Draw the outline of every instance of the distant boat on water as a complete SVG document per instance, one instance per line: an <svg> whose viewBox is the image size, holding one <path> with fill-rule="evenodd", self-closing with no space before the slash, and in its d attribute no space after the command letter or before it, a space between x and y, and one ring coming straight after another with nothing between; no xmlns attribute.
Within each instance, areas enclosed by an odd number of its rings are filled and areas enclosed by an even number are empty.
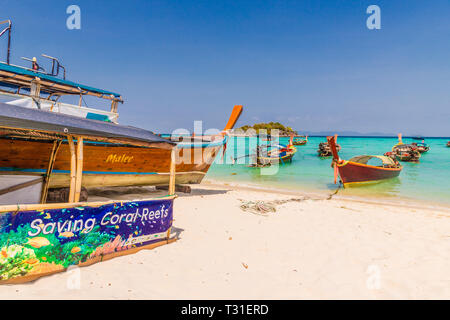
<svg viewBox="0 0 450 320"><path fill-rule="evenodd" d="M318 152L318 156L322 158L329 157L333 155L331 147L328 140L327 142L322 142L319 144L317 152ZM336 147L338 153L341 150L341 146L337 144L337 139L338 135L337 134L334 136L334 140Z"/></svg>
<svg viewBox="0 0 450 320"><path fill-rule="evenodd" d="M308 136L304 137L306 136L297 136L299 137L294 137L293 141L293 145L298 146L306 145L308 141Z"/></svg>
<svg viewBox="0 0 450 320"><path fill-rule="evenodd" d="M394 147L393 145L392 151L388 152L387 151L384 155L400 161L411 162L419 162L421 157L421 152L419 152L419 149L417 145L408 144L404 144L402 140L402 135L398 133L398 141L399 141Z"/></svg>

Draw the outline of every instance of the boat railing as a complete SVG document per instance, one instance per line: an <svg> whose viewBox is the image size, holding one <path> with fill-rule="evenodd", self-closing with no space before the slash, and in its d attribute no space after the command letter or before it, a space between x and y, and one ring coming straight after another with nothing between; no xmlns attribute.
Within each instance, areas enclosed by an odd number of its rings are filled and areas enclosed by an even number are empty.
<svg viewBox="0 0 450 320"><path fill-rule="evenodd" d="M63 78L65 81L66 77L66 71L65 67L61 65L60 61L56 58L45 54L41 54L42 56L51 60L52 62L52 70L50 75L55 76L59 76L60 71L62 68L63 72Z"/></svg>
<svg viewBox="0 0 450 320"><path fill-rule="evenodd" d="M8 36L7 55L7 64L10 64L10 50L11 38L11 34L12 24L10 20L3 20L5 21L0 21L0 25L7 24L9 25L6 27L1 31L0 32L0 38L7 32L8 32Z"/></svg>
<svg viewBox="0 0 450 320"><path fill-rule="evenodd" d="M121 95L110 91L100 89L66 80L66 68L60 63L59 59L43 53L41 56L52 61L47 73L44 67L40 66L35 57L31 58L21 58L32 63L31 68L10 64L11 33L12 27L11 20L0 21L0 38L7 34L8 40L6 58L6 62L0 62L0 93L10 93L29 97L34 100L41 100L56 101L62 96L79 96L79 107L82 107L83 96L93 96L102 99L109 100L111 103L110 111L115 114L114 118L117 118L117 112L118 104L123 102Z"/></svg>
<svg viewBox="0 0 450 320"><path fill-rule="evenodd" d="M43 74L55 77L58 77L61 69L63 70L62 80L66 80L66 70L65 68L60 62L57 58L44 54L40 55L52 61L51 70L51 72L47 72L45 68L40 65L39 65L32 59L26 57L22 57L20 58L24 60L33 63L31 64L36 63L37 68L36 69L23 67L21 67L30 71L39 72L41 72L41 70Z"/></svg>

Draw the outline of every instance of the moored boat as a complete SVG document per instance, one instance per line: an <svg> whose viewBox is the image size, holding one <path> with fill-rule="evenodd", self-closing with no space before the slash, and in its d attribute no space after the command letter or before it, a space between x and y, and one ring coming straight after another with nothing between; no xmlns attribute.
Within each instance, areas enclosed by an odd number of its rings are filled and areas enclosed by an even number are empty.
<svg viewBox="0 0 450 320"><path fill-rule="evenodd" d="M84 150L85 160L82 186L86 188L104 186L133 186L156 185L168 185L170 174L170 156L169 151L159 148L144 148L124 142L120 143L100 142L93 140L86 140ZM27 174L40 175L45 173L47 162L54 145L44 139L31 139L21 136L17 136L10 132L0 131L0 151L3 156L0 160L0 175L16 175ZM200 183L220 150L229 138L225 134L216 136L204 137L200 140L184 141L177 145L176 155L176 184L183 184ZM49 180L50 188L59 188L68 187L70 180L70 148L68 140L63 140L56 156L53 173ZM42 111L4 104L0 104L0 114L5 116L17 114L22 114L31 120L38 113L42 113L48 116L55 116L59 114ZM108 126L113 131L119 128L119 125L105 122L100 123ZM67 122L85 120L67 115ZM96 123L96 120L86 120ZM171 142L161 138L164 141Z"/></svg>
<svg viewBox="0 0 450 320"><path fill-rule="evenodd" d="M327 157L331 157L333 155L332 152L331 148L328 141L327 142L323 142L319 144L317 152L318 152L318 156L323 158ZM341 150L341 146L338 144L337 143L337 137L338 137L337 133L334 137L335 144L338 152Z"/></svg>
<svg viewBox="0 0 450 320"><path fill-rule="evenodd" d="M400 134L398 135L399 143L394 146L390 152L387 152L383 155L390 157L399 161L410 162L419 162L421 157L421 153L419 151L417 146L416 145L408 144L404 144L402 140L402 135Z"/></svg>
<svg viewBox="0 0 450 320"><path fill-rule="evenodd" d="M308 136L301 136L297 137L294 137L293 141L293 145L298 146L306 145L308 141Z"/></svg>
<svg viewBox="0 0 450 320"><path fill-rule="evenodd" d="M297 151L295 147L292 143L293 139L292 135L289 142L287 146L279 144L275 145L276 144L271 144L264 146L258 146L256 154L256 166L264 166L278 164L284 164L292 161L292 159Z"/></svg>
<svg viewBox="0 0 450 320"><path fill-rule="evenodd" d="M430 149L430 147L423 141L421 142L415 142L411 143L411 145L417 147L417 150L421 153L425 153L429 151Z"/></svg>
<svg viewBox="0 0 450 320"><path fill-rule="evenodd" d="M391 158L385 156L373 155L364 155L356 156L348 160L340 159L336 146L334 137L328 137L327 139L332 151L333 157L332 165L335 171L335 184L337 180L338 175L345 187L362 183L376 182L383 180L398 177L403 167L397 162ZM375 162L373 161L379 162L376 164L369 164L369 162Z"/></svg>

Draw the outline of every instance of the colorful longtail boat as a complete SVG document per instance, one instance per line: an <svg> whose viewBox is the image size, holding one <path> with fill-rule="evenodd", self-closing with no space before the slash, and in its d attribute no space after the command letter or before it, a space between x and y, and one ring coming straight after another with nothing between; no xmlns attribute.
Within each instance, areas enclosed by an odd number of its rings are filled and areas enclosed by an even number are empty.
<svg viewBox="0 0 450 320"><path fill-rule="evenodd" d="M415 146L420 153L425 153L429 151L430 149L430 148L422 139L422 142L414 142L410 144L413 146Z"/></svg>
<svg viewBox="0 0 450 320"><path fill-rule="evenodd" d="M118 124L118 104L123 102L121 95L117 93L84 85L66 80L66 70L58 59L45 55L51 62L51 72L46 72L44 68L37 64L37 59L33 58L31 69L9 64L9 55L6 63L0 62L0 95L14 99L0 106L5 114L16 112L20 113L26 110L37 110L50 113L62 114L107 124L113 128ZM83 187L122 186L167 185L169 180L170 154L162 149L146 149L124 143L86 141L84 150L86 159L83 174ZM176 157L176 184L195 184L201 182L221 148L226 145L228 137L227 131L233 128L242 111L242 106L236 106L224 130L219 135L191 137L177 144ZM0 132L0 176L11 176L25 174L42 175L46 170L46 163L52 151L52 144L47 141L14 136L9 132ZM70 161L70 152L67 141L63 140L56 158L54 171L50 179L50 187L54 188L67 187L69 182ZM111 101L110 111L89 108L83 105L85 95ZM79 105L74 105L61 102L60 98L66 96L79 96Z"/></svg>
<svg viewBox="0 0 450 320"><path fill-rule="evenodd" d="M340 159L336 146L334 137L328 137L327 139L333 154L333 165L335 172L335 184L337 180L338 175L345 187L362 183L375 182L386 179L395 178L401 173L402 167L399 163L394 161L392 158L384 156L364 155L354 157L349 160L344 160ZM369 165L368 161L376 159L382 163L378 165Z"/></svg>
<svg viewBox="0 0 450 320"><path fill-rule="evenodd" d="M299 137L295 137L293 141L293 145L298 146L306 145L308 141L308 136L304 137L305 136L301 136Z"/></svg>
<svg viewBox="0 0 450 320"><path fill-rule="evenodd" d="M319 157L323 158L332 156L332 151L328 141L327 142L323 142L319 144L317 152ZM338 152L341 150L341 146L337 144L337 138L338 136L337 133L334 137L335 144Z"/></svg>
<svg viewBox="0 0 450 320"><path fill-rule="evenodd" d="M386 152L384 155L400 161L411 162L419 162L419 161L421 157L421 153L419 150L417 145L408 144L404 144L402 140L402 135L398 133L398 144L395 145L390 152Z"/></svg>
<svg viewBox="0 0 450 320"><path fill-rule="evenodd" d="M282 164L292 162L292 159L297 151L297 150L293 144L293 136L291 135L289 143L287 146L283 145L268 145L266 150L262 150L258 146L258 151L256 156L257 162L256 160L257 166L261 166L277 164Z"/></svg>
<svg viewBox="0 0 450 320"><path fill-rule="evenodd" d="M170 153L161 148L153 149L120 143L100 142L86 140L84 149L85 161L83 172L83 187L164 185L168 185L170 173ZM46 172L46 164L54 146L44 139L29 139L6 132L0 131L0 176L9 175L31 174L40 175ZM215 158L228 139L226 132L216 136L199 137L187 142L183 141L177 145L176 154L176 184L195 184L201 182ZM68 187L70 180L70 152L68 142L64 139L56 157L53 173L50 179L50 188ZM37 110L4 104L0 104L0 114L27 114ZM105 122L113 131L116 124ZM82 119L70 116L73 120ZM13 122L8 125L13 127Z"/></svg>

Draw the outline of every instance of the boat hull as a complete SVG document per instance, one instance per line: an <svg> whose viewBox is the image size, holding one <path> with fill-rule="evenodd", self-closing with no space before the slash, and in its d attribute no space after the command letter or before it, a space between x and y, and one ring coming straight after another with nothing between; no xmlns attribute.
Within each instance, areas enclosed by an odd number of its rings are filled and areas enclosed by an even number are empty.
<svg viewBox="0 0 450 320"><path fill-rule="evenodd" d="M294 154L290 154L288 155L280 158L276 157L258 157L258 164L262 165L267 164L275 165L276 164L282 164L288 162L292 162L292 157L293 159Z"/></svg>
<svg viewBox="0 0 450 320"><path fill-rule="evenodd" d="M374 166L357 163L348 161L346 161L341 164L337 164L337 168L342 181L345 187L354 184L362 183L375 182L382 180L398 177L403 167L395 168L385 168Z"/></svg>
<svg viewBox="0 0 450 320"><path fill-rule="evenodd" d="M287 147L287 151L285 151L283 155L278 154L274 155L272 150L268 152L267 156L258 156L257 159L257 164L260 165L268 165L283 164L288 162L292 162L292 159L297 151L297 149L291 145Z"/></svg>
<svg viewBox="0 0 450 320"><path fill-rule="evenodd" d="M84 157L82 187L121 186L169 185L171 151L162 149L139 147L107 143L99 143L86 141L84 147ZM0 143L0 174L5 175L42 175L46 173L48 163L53 144L47 141L1 138ZM226 140L226 139L217 142L194 144L180 144L176 151L176 184L197 184L201 182ZM70 183L70 151L67 142L63 142L57 154L52 175L49 184L50 188L68 187Z"/></svg>

